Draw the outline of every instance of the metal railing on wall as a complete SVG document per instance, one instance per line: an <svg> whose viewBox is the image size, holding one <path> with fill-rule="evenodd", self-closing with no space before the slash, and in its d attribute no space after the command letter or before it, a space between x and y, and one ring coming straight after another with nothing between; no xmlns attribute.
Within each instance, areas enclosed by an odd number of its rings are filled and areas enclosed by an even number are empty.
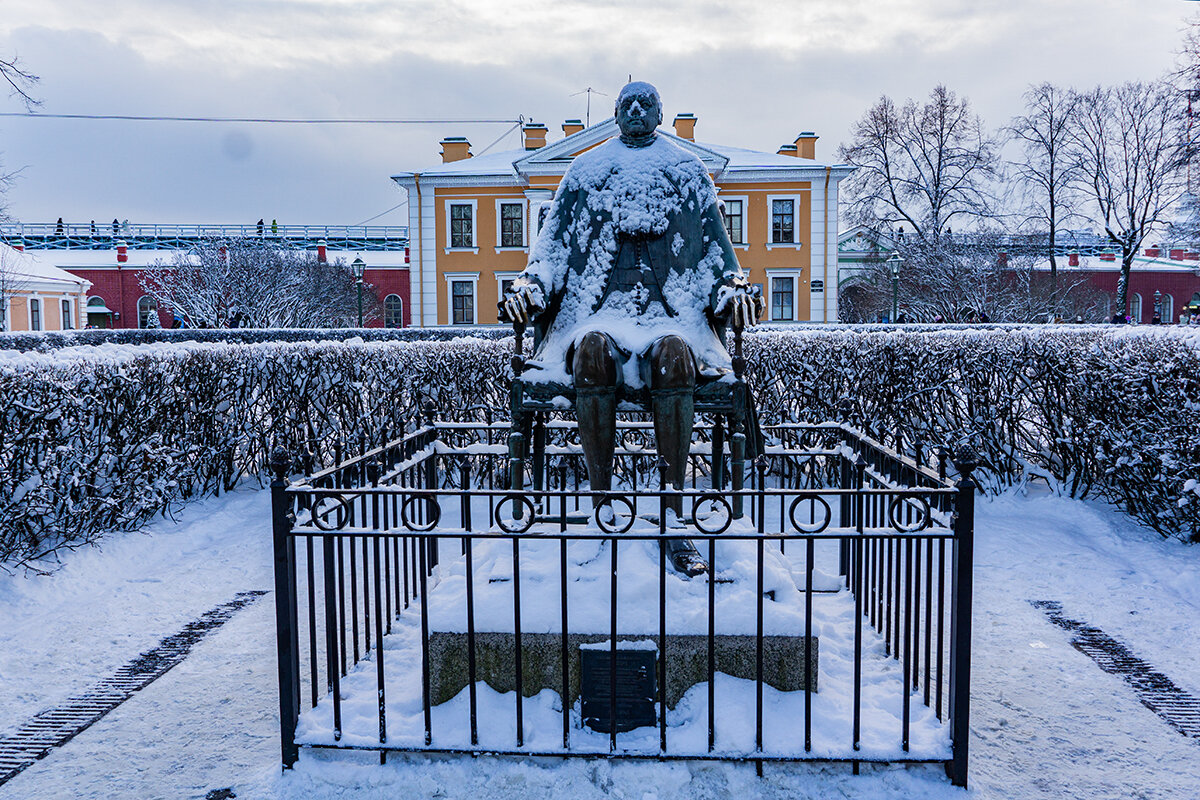
<svg viewBox="0 0 1200 800"><path fill-rule="evenodd" d="M183 224L91 223L15 223L0 225L0 240L10 245L21 245L28 249L111 249L121 242L133 249L185 249L204 239L255 238L291 246L314 246L324 240L332 249L399 250L408 246L408 226L362 225L358 226L332 225Z"/></svg>

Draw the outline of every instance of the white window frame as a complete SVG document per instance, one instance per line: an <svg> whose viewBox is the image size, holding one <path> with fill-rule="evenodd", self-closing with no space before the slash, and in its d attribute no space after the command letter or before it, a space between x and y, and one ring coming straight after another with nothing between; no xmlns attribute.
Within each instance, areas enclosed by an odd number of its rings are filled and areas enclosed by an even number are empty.
<svg viewBox="0 0 1200 800"><path fill-rule="evenodd" d="M514 280L522 274L521 271L498 271L493 273L496 280L497 290L497 296L498 300L503 300L503 282L507 280Z"/></svg>
<svg viewBox="0 0 1200 800"><path fill-rule="evenodd" d="M1161 295L1161 319L1164 324L1170 324L1176 321L1174 310L1174 299L1172 294L1163 292Z"/></svg>
<svg viewBox="0 0 1200 800"><path fill-rule="evenodd" d="M742 233L744 241L740 243L732 242L734 249L741 250L745 250L749 248L750 235L749 214L749 195L729 195L719 194L719 199L727 203L730 201L740 201L742 205Z"/></svg>
<svg viewBox="0 0 1200 800"><path fill-rule="evenodd" d="M497 252L512 251L524 251L528 249L529 237L529 224L528 201L524 198L511 197L495 199L495 215L496 225L495 248ZM522 233L522 244L518 246L501 246L502 222L501 209L502 205L521 205Z"/></svg>
<svg viewBox="0 0 1200 800"><path fill-rule="evenodd" d="M799 242L801 213L803 194L786 194L768 195L766 209L765 241L767 249L799 249L803 247L803 242ZM793 200L793 242L784 242L776 243L772 241L773 229L773 205L775 200Z"/></svg>
<svg viewBox="0 0 1200 800"><path fill-rule="evenodd" d="M73 313L73 306L72 299L68 297L62 297L59 304L61 317L60 320L61 330L71 330L75 329L75 318ZM62 315L63 304L66 304L66 313Z"/></svg>
<svg viewBox="0 0 1200 800"><path fill-rule="evenodd" d="M386 309L387 300L392 297L396 297L400 304L400 323L399 328L404 328L404 304L403 297L397 293L391 292L385 296L383 303L384 313L384 324L387 328L387 307Z"/></svg>
<svg viewBox="0 0 1200 800"><path fill-rule="evenodd" d="M444 201L445 217L445 253L460 252L478 253L478 229L479 225L478 206L478 200L471 198L448 198ZM452 227L451 208L455 205L466 205L472 208L471 244L469 247L451 247Z"/></svg>
<svg viewBox="0 0 1200 800"><path fill-rule="evenodd" d="M153 306L151 313L158 314L157 302L152 296L145 294L139 297L135 307L137 318L137 329L146 329L149 327L142 324L143 322L141 305L143 300L149 300Z"/></svg>
<svg viewBox="0 0 1200 800"><path fill-rule="evenodd" d="M1130 292L1129 316L1133 324L1142 324L1142 316L1144 309L1142 296L1138 293Z"/></svg>
<svg viewBox="0 0 1200 800"><path fill-rule="evenodd" d="M444 274L447 290L446 308L447 312L447 325L454 326L453 303L453 283L461 281L468 281L472 283L473 322L468 324L479 325L478 283L481 272L449 272Z"/></svg>
<svg viewBox="0 0 1200 800"><path fill-rule="evenodd" d="M803 275L803 268L767 268L765 286L767 295L766 299L766 322L794 322L799 320L798 315L800 304L799 291L800 281ZM792 283L792 317L788 319L773 319L773 305L774 283L775 279L790 279Z"/></svg>
<svg viewBox="0 0 1200 800"><path fill-rule="evenodd" d="M44 304L39 296L31 294L27 299L27 323L30 331L46 331L45 309ZM34 303L38 303L38 327L34 327Z"/></svg>

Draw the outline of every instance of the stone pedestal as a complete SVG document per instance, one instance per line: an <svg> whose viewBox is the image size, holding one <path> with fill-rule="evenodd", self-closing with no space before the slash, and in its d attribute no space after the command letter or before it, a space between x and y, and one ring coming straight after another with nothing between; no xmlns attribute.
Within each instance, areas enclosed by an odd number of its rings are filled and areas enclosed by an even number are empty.
<svg viewBox="0 0 1200 800"><path fill-rule="evenodd" d="M816 637L775 636L763 636L763 682L780 691L804 691L806 668L811 692L817 692L819 643ZM435 706L451 699L468 685L468 636L461 632L431 632L429 639L431 701ZM666 698L669 709L674 707L690 687L707 680L708 638L704 635L670 635L666 636ZM522 695L529 697L547 688L562 693L562 634L522 633ZM475 637L476 678L499 692L516 691L515 636L508 632L476 632ZM754 681L756 674L756 638L751 635L717 635L714 640L715 672ZM573 705L580 692L580 645L608 642L608 634L572 634L567 635L569 705ZM657 635L618 635L618 641L641 642L649 640L657 643Z"/></svg>

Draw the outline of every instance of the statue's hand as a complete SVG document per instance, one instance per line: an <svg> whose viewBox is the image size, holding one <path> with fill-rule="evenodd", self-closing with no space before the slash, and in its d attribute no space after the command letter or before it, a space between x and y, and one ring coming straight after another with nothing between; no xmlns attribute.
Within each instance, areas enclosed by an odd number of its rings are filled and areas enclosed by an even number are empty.
<svg viewBox="0 0 1200 800"><path fill-rule="evenodd" d="M765 309L759 286L750 284L743 279L738 279L720 291L718 305L715 312L718 316L729 316L733 328L743 328L756 324Z"/></svg>
<svg viewBox="0 0 1200 800"><path fill-rule="evenodd" d="M540 286L523 278L518 278L498 304L499 317L501 321L524 324L542 312L545 307L544 296Z"/></svg>

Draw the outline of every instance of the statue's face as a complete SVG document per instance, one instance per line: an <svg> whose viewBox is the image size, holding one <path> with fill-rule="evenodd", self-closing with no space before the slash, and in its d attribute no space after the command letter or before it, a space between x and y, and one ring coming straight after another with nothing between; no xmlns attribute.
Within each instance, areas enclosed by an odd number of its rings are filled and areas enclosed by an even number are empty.
<svg viewBox="0 0 1200 800"><path fill-rule="evenodd" d="M654 131L662 123L662 110L656 95L649 91L635 91L623 94L616 108L615 115L622 134L628 136L644 136Z"/></svg>

